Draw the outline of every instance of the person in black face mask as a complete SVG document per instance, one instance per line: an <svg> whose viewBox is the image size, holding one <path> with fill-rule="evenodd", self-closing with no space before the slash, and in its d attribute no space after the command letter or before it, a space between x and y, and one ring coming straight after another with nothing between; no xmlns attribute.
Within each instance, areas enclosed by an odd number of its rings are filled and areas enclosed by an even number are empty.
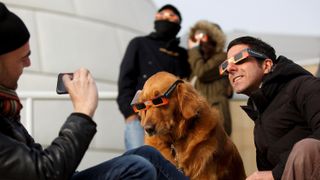
<svg viewBox="0 0 320 180"><path fill-rule="evenodd" d="M117 101L119 108L125 119L126 124L125 133L125 145L127 150L144 145L144 131L140 124L140 120L137 114L131 108L130 103L137 91L142 88L147 79L154 74L160 71L166 71L182 78L186 78L190 76L191 71L188 61L187 53L186 49L179 47L179 38L176 37L181 27L180 26L182 19L181 15L177 8L169 4L167 4L159 9L156 14L155 17L154 27L155 31L146 36L136 37L129 42L120 67L120 72L118 80L118 94Z"/></svg>
<svg viewBox="0 0 320 180"><path fill-rule="evenodd" d="M175 39L175 38L179 31L181 27L180 24L182 19L180 14L178 10L174 7L171 5L166 5L159 9L157 15L156 13L154 25L155 31L152 35L153 37L158 38L166 39L170 40L171 39Z"/></svg>

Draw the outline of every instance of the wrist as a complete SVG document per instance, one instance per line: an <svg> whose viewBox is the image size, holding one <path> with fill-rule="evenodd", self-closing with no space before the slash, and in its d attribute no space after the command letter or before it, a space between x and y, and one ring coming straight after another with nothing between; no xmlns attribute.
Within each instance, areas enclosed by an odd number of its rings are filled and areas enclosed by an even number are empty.
<svg viewBox="0 0 320 180"><path fill-rule="evenodd" d="M94 115L94 111L89 109L74 109L74 113L79 113L84 114L92 118Z"/></svg>

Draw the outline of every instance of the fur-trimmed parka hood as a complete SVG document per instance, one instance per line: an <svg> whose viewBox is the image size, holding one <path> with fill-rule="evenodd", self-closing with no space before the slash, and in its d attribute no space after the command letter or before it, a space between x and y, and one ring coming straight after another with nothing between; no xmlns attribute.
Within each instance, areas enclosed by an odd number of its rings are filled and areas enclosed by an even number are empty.
<svg viewBox="0 0 320 180"><path fill-rule="evenodd" d="M213 23L206 20L200 20L190 29L189 38L194 37L196 31L198 30L202 30L206 32L210 39L216 42L216 52L220 52L223 51L225 44L226 40L226 36L225 35L218 24Z"/></svg>

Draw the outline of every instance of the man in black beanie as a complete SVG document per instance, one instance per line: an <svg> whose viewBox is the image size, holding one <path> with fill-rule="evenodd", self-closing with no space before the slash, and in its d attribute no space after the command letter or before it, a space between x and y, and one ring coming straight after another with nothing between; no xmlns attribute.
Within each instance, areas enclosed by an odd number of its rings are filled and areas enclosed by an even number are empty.
<svg viewBox="0 0 320 180"><path fill-rule="evenodd" d="M24 68L30 66L29 32L20 18L8 10L4 4L0 2L0 180L42 180L46 179L57 180L77 180L84 179L88 180L139 179L151 180L156 179L187 179L184 175L175 168L169 161L165 160L157 150L148 146L144 146L126 153L123 155L104 162L95 166L79 172L75 171L84 155L90 143L96 132L96 124L93 119L94 114L98 103L98 94L95 82L89 71L83 67L75 71L72 79L67 75L63 76L63 81L70 96L73 106L73 113L71 113L60 130L59 134L47 148L43 149L40 144L34 142L34 140L28 133L20 121L20 112L22 105L16 91L18 80L22 73Z"/></svg>
<svg viewBox="0 0 320 180"><path fill-rule="evenodd" d="M22 72L23 67L27 67L30 66L30 62L29 58L30 52L29 47L29 43L28 43L30 36L28 29L19 17L9 11L4 4L0 2L0 57L4 59L5 55L20 48L24 50L26 54L23 54L20 67L20 71L17 71L14 69L11 70L4 66L4 62L5 60L0 61L0 82L2 82L5 84L0 84L14 90L17 88L17 82ZM16 61L10 61L12 63Z"/></svg>
<svg viewBox="0 0 320 180"><path fill-rule="evenodd" d="M140 146L144 144L144 131L140 124L139 116L131 109L130 103L134 96L137 90L141 89L148 78L159 71L166 71L182 78L187 78L190 74L190 67L187 59L187 51L183 48L179 46L179 40L176 36L180 30L180 26L182 19L181 15L177 8L172 5L168 4L160 8L155 15L154 27L155 31L146 36L137 37L131 40L124 55L120 68L120 72L118 80L118 94L117 101L119 108L125 119L126 124L125 133L125 143L126 149L131 149Z"/></svg>

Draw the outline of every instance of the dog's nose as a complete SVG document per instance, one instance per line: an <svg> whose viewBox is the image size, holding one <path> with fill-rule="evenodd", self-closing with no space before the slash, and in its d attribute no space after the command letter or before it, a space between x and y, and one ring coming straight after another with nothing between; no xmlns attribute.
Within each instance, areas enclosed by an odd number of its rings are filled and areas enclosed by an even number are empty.
<svg viewBox="0 0 320 180"><path fill-rule="evenodd" d="M149 125L145 125L144 128L147 135L150 136L154 135L156 133L155 129L155 125L147 124Z"/></svg>

